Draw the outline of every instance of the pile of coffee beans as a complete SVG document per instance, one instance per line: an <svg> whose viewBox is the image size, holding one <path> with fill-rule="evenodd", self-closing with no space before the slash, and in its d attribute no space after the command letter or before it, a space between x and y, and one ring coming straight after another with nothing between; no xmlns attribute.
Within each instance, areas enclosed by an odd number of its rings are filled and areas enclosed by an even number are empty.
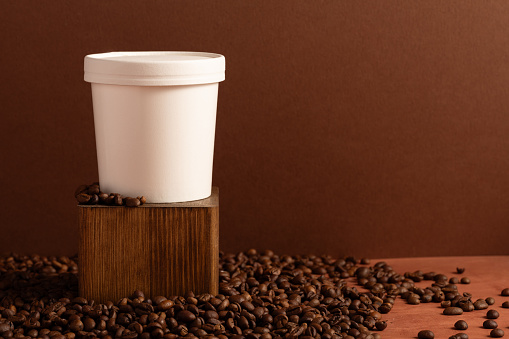
<svg viewBox="0 0 509 339"><path fill-rule="evenodd" d="M90 185L82 185L77 188L75 192L75 197L78 203L82 205L103 205L118 206L137 207L146 203L146 198L143 196L139 196L135 198L131 197L125 197L118 193L105 193L100 190L99 182L95 182Z"/></svg>
<svg viewBox="0 0 509 339"><path fill-rule="evenodd" d="M472 302L469 293L460 295L444 274L416 272L397 273L386 262L378 262L369 267L369 260L350 257L337 259L329 256L280 256L271 251L259 252L253 249L244 253L228 254L220 253L220 279L218 295L186 293L180 296L146 296L141 290L116 301L109 301L102 304L77 296L77 258L11 255L0 259L0 336L4 338L43 338L66 339L99 337L104 338L174 338L181 337L234 338L292 338L377 339L387 326L382 315L391 311L397 298L413 299L422 303L440 303L447 302L448 306L470 311L484 308L483 303ZM418 338L435 338L432 330L424 330L418 333ZM433 281L430 287L418 288L415 283L423 280ZM503 336L497 327L490 332L492 337ZM455 327L460 330L468 328L466 323L456 322ZM469 338L460 332L454 338ZM492 311L488 317L496 317ZM352 281L361 286L357 289Z"/></svg>

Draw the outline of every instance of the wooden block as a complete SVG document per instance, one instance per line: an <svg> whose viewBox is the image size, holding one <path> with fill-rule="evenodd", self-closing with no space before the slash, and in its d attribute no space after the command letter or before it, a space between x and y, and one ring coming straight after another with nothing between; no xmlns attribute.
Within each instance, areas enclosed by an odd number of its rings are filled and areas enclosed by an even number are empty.
<svg viewBox="0 0 509 339"><path fill-rule="evenodd" d="M213 186L211 197L199 201L165 204L146 204L136 208L95 205L79 205L79 292L81 296L100 302L110 300L114 302L123 297L129 296L137 289L144 291L146 297L181 295L188 291L199 293L210 293L214 295L218 294L219 267L219 189Z"/></svg>

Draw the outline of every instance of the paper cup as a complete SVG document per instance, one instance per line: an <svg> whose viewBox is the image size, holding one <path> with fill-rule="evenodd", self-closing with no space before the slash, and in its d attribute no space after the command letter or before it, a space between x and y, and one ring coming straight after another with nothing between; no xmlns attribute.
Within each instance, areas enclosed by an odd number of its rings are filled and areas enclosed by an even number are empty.
<svg viewBox="0 0 509 339"><path fill-rule="evenodd" d="M119 193L126 196L146 196L147 202L156 203L182 202L203 199L211 195L213 159L218 83L225 78L225 60L222 55L196 52L115 52L85 56L85 81L91 82L100 187L105 192Z"/></svg>

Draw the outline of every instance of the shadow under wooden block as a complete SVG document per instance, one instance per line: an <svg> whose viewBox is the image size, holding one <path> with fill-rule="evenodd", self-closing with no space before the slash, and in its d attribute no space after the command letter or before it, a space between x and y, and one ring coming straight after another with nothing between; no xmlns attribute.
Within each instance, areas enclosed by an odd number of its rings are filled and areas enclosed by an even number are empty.
<svg viewBox="0 0 509 339"><path fill-rule="evenodd" d="M147 297L181 295L188 291L199 293L210 293L214 295L218 294L219 268L219 189L213 186L211 197L205 199L191 202L160 204L146 204L136 208L93 205L79 205L79 292L81 296L100 302L111 301L115 302L122 297L129 296L136 290L142 290Z"/></svg>

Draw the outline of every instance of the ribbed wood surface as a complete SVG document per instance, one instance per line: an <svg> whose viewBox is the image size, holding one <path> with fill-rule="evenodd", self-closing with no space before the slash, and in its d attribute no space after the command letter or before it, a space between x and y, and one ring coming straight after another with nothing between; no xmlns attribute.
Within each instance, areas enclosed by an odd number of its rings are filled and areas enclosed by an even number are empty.
<svg viewBox="0 0 509 339"><path fill-rule="evenodd" d="M143 290L146 296L170 295L180 295L191 290L198 293L218 294L219 227L219 214L218 189L214 187L212 197L197 202L170 204L149 204L136 208L101 206L78 206L80 235L79 252L79 287L80 295L98 302L115 301L122 297L131 295L134 290Z"/></svg>

